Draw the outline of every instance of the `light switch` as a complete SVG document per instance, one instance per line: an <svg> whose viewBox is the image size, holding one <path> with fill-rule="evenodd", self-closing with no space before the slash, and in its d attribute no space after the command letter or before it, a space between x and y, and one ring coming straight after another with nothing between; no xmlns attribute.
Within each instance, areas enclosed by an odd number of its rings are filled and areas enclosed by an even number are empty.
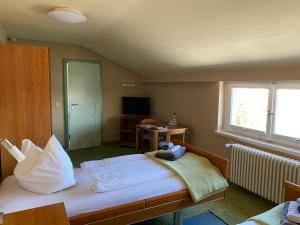
<svg viewBox="0 0 300 225"><path fill-rule="evenodd" d="M60 107L61 105L61 103L60 102L56 102L55 105L56 107Z"/></svg>

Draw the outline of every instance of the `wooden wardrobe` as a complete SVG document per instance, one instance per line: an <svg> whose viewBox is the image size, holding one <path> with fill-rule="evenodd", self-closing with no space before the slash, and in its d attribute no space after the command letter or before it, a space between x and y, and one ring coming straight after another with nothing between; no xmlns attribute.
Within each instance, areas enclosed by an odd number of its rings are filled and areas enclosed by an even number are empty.
<svg viewBox="0 0 300 225"><path fill-rule="evenodd" d="M51 134L51 113L50 80L49 57L49 50L47 47L11 44L0 44L0 138L7 138L13 144L20 148L22 139L30 139L39 146L44 147ZM2 146L1 148L1 165L2 179L10 175L17 162Z"/></svg>

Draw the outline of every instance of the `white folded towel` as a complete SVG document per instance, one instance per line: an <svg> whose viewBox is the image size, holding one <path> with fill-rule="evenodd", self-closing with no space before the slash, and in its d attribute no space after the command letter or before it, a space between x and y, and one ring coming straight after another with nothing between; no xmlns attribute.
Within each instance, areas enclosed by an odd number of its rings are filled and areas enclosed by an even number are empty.
<svg viewBox="0 0 300 225"><path fill-rule="evenodd" d="M289 221L296 223L300 223L300 214L298 210L298 205L296 201L291 201L288 209L287 217Z"/></svg>

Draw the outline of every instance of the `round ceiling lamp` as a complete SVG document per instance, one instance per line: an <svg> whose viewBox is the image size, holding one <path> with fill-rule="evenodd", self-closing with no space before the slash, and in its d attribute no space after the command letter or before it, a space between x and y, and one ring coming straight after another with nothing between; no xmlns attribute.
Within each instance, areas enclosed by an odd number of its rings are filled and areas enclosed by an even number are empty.
<svg viewBox="0 0 300 225"><path fill-rule="evenodd" d="M48 16L65 23L83 23L87 21L87 17L80 12L80 11L68 8L54 8L54 9L48 12Z"/></svg>

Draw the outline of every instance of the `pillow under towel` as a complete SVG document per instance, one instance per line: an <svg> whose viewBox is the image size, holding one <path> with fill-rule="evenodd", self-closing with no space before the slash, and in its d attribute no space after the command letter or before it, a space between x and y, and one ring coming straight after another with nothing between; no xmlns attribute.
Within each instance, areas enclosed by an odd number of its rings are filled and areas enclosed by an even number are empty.
<svg viewBox="0 0 300 225"><path fill-rule="evenodd" d="M49 140L45 147L46 148L42 151L32 167L26 174L14 173L20 185L27 190L41 194L50 194L67 188L72 186L76 184L76 181L74 177L73 165L69 157L59 142L54 135L49 139Z"/></svg>

